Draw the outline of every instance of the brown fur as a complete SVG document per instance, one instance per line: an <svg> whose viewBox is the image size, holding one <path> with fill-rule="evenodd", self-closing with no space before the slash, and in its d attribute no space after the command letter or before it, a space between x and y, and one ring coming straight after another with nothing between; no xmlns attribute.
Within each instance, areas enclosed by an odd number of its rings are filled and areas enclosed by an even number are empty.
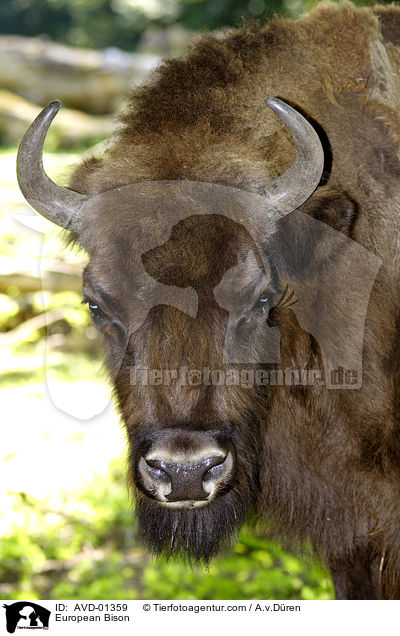
<svg viewBox="0 0 400 636"><path fill-rule="evenodd" d="M303 211L341 230L384 261L370 299L364 337L363 387L355 391L338 391L319 388L274 387L265 393L225 387L186 389L179 392L156 387L146 390L130 387L125 366L139 360L155 368L173 368L183 363L221 367L220 352L226 316L212 301L206 290L231 266L238 249L251 249L251 241L227 224L213 220L208 229L188 220L179 229L177 240L187 247L180 273L175 270L177 244L172 241L160 252L149 254L145 268L160 273L168 284L182 284L197 277L197 291L204 291L199 314L195 320L171 308L153 312L129 345L115 386L133 446L141 426L151 419L172 427L183 420L196 427L207 427L212 422L230 422L237 426L242 459L237 489L252 490L253 507L263 519L269 518L280 538L310 542L332 570L339 598L400 598L400 442L399 413L400 173L398 146L400 138L400 9L394 7L356 8L346 1L338 5L324 2L297 20L277 18L263 25L251 24L240 29L203 36L184 58L166 62L148 85L133 92L128 108L120 116L121 127L104 157L83 163L74 173L71 188L91 195L141 180L185 179L241 186L263 183L285 171L294 159L294 146L289 133L265 105L266 95L278 96L301 110L322 129L330 145L333 162L324 187L303 206ZM118 222L100 215L82 243L94 257L89 271L117 296L122 310L128 316L129 242L125 231L118 232ZM287 335L282 355L313 366L320 353L287 309L275 317ZM335 281L337 297L341 303L342 282L347 275L346 260L338 262L322 237L314 246L317 259L305 269L311 278L323 271ZM298 237L297 250L302 253L301 229L291 214L285 226L289 236ZM200 517L185 520L194 533L202 526ZM207 251L217 235L224 238L217 250ZM246 468L256 461L256 473L248 482ZM184 240L194 230L198 231L195 247ZM125 256L124 262L115 260L115 241ZM284 234L277 234L272 255ZM286 283L282 265L280 286ZM197 260L190 259L195 248Z"/></svg>

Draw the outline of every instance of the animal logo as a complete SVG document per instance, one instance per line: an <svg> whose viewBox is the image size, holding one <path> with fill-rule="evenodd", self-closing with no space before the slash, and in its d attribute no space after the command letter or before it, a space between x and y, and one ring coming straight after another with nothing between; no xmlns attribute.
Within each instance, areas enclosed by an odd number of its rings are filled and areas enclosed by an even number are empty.
<svg viewBox="0 0 400 636"><path fill-rule="evenodd" d="M20 601L10 604L4 604L3 606L6 612L6 626L7 632L11 634L15 633L16 629L48 629L49 625L49 620L51 611L33 602Z"/></svg>

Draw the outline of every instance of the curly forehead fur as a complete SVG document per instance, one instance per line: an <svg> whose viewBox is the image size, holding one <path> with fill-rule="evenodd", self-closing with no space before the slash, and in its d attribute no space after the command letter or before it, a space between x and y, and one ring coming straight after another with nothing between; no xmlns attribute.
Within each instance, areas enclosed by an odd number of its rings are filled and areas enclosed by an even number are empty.
<svg viewBox="0 0 400 636"><path fill-rule="evenodd" d="M104 158L86 161L76 172L70 185L80 192L95 193L140 179L195 179L240 185L250 182L262 182L282 172L293 161L294 149L289 133L265 105L265 96L276 95L301 108L310 117L323 124L327 120L330 143L335 143L330 134L340 134L326 110L342 95L355 102L373 94L379 82L388 81L382 74L382 57L392 54L382 50L382 35L377 14L390 15L389 11L356 8L346 2L338 5L322 2L310 13L296 20L276 18L265 24L252 23L240 29L205 35L193 46L186 57L167 61L155 73L150 83L134 91L127 107L120 117L121 127ZM382 96L373 107L384 115L387 98ZM395 65L398 56L393 55Z"/></svg>

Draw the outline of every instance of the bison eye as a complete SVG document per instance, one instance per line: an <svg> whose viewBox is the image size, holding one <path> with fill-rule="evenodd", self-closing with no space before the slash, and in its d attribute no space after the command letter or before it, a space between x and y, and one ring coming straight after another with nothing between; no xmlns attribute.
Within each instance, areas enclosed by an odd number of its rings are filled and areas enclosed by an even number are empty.
<svg viewBox="0 0 400 636"><path fill-rule="evenodd" d="M97 304L95 304L89 303L89 307L91 314L91 315L94 320L97 319L101 318L104 315L102 311Z"/></svg>
<svg viewBox="0 0 400 636"><path fill-rule="evenodd" d="M98 323L107 318L106 317L106 316L98 304L93 301L87 299L83 299L83 304L88 304L89 309L91 314L91 317L94 323Z"/></svg>
<svg viewBox="0 0 400 636"><path fill-rule="evenodd" d="M253 310L256 311L264 311L264 310L268 303L269 298L267 292L263 292L263 294L261 295L253 306Z"/></svg>

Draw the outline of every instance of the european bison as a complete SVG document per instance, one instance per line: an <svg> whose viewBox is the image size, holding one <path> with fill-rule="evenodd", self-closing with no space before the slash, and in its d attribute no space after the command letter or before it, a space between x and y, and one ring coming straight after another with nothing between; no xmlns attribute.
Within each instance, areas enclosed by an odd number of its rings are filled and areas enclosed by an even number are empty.
<svg viewBox="0 0 400 636"><path fill-rule="evenodd" d="M203 35L184 58L166 61L148 85L135 89L105 156L85 161L75 172L68 190L55 184L44 174L41 159L43 141L60 103L51 103L31 126L20 146L18 165L19 184L25 196L37 211L69 231L91 257L84 274L83 292L96 326L103 335L116 396L129 435L131 472L141 537L152 551L207 561L251 514L278 537L293 544L310 543L331 571L339 599L400 598L400 270L400 84L400 10L394 7L356 8L346 1L340 5L324 3L296 20L278 18L221 33Z"/></svg>

